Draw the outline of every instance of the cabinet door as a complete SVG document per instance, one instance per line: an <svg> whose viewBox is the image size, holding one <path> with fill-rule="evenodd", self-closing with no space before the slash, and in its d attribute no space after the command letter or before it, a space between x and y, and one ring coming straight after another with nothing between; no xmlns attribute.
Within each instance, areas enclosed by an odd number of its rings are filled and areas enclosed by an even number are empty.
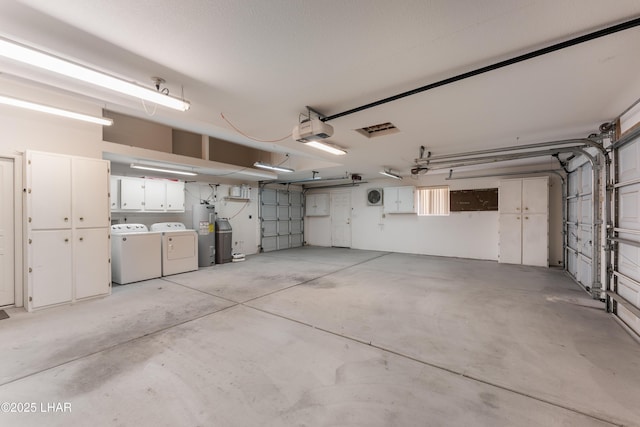
<svg viewBox="0 0 640 427"><path fill-rule="evenodd" d="M523 213L547 213L548 209L548 178L546 177L541 178L523 179L522 184L522 203Z"/></svg>
<svg viewBox="0 0 640 427"><path fill-rule="evenodd" d="M185 211L185 203L184 182L166 181L166 211Z"/></svg>
<svg viewBox="0 0 640 427"><path fill-rule="evenodd" d="M110 206L111 210L120 210L120 178L112 176L110 178Z"/></svg>
<svg viewBox="0 0 640 427"><path fill-rule="evenodd" d="M110 273L111 273L109 260L110 256L109 233L109 228L97 228L95 229L85 229L77 230L74 239L75 290L75 298L80 299L100 295L105 295L109 293L111 280Z"/></svg>
<svg viewBox="0 0 640 427"><path fill-rule="evenodd" d="M30 303L30 309L72 301L72 245L71 230L47 230L45 231L32 231L29 236L29 271L28 276Z"/></svg>
<svg viewBox="0 0 640 427"><path fill-rule="evenodd" d="M398 187L385 187L384 190L384 196L383 213L398 213Z"/></svg>
<svg viewBox="0 0 640 427"><path fill-rule="evenodd" d="M410 186L405 187L397 187L397 213L415 213L415 188Z"/></svg>
<svg viewBox="0 0 640 427"><path fill-rule="evenodd" d="M537 266L548 267L548 216L545 214L528 214L524 213L522 224L522 264Z"/></svg>
<svg viewBox="0 0 640 427"><path fill-rule="evenodd" d="M504 180L500 181L499 194L499 209L500 213L521 213L522 189L522 179L517 179L515 180Z"/></svg>
<svg viewBox="0 0 640 427"><path fill-rule="evenodd" d="M318 194L312 194L306 196L306 204L305 208L307 216L328 216L330 213L330 203L329 194L323 193Z"/></svg>
<svg viewBox="0 0 640 427"><path fill-rule="evenodd" d="M144 209L148 211L165 211L166 190L165 181L161 180L145 179L144 188Z"/></svg>
<svg viewBox="0 0 640 427"><path fill-rule="evenodd" d="M120 181L120 200L121 202L120 209L125 210L142 210L144 207L144 179L140 178L134 178L122 177Z"/></svg>
<svg viewBox="0 0 640 427"><path fill-rule="evenodd" d="M32 152L28 155L27 174L28 185L27 202L28 220L32 229L58 229L71 228L71 157L52 154Z"/></svg>
<svg viewBox="0 0 640 427"><path fill-rule="evenodd" d="M522 260L522 225L521 227L522 219L521 214L500 214L499 219L499 263L521 264Z"/></svg>
<svg viewBox="0 0 640 427"><path fill-rule="evenodd" d="M72 179L73 223L74 227L85 228L105 227L109 226L109 217L110 213L109 198L109 162L104 160L98 159L72 158Z"/></svg>

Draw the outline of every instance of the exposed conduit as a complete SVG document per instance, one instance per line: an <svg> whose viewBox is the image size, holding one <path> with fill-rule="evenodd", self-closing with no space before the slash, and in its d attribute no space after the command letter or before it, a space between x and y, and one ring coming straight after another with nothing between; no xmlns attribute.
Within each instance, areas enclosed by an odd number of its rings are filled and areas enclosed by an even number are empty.
<svg viewBox="0 0 640 427"><path fill-rule="evenodd" d="M483 67L467 72L433 83L408 91L370 103L339 113L324 117L319 120L325 122L394 101L436 88L457 82L475 76L495 70L554 52L583 43L635 27L640 26L640 18L636 18L631 20L599 30L546 47Z"/></svg>

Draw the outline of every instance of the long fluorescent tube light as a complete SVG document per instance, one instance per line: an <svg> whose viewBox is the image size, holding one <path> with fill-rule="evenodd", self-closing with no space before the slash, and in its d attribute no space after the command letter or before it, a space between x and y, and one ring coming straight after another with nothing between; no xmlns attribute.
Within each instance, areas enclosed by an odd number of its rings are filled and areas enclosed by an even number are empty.
<svg viewBox="0 0 640 427"><path fill-rule="evenodd" d="M381 174L395 179L399 179L401 180L403 179L400 175L393 173L389 170L389 171L384 170L379 172Z"/></svg>
<svg viewBox="0 0 640 427"><path fill-rule="evenodd" d="M74 119L106 126L110 126L113 124L113 120L107 118L92 116L58 108L44 105L2 95L0 95L0 104L8 105L16 107L63 117Z"/></svg>
<svg viewBox="0 0 640 427"><path fill-rule="evenodd" d="M149 166L137 164L131 164L130 167L134 169L146 170L173 174L191 176L195 176L198 174L196 173L190 172L177 170L167 169Z"/></svg>
<svg viewBox="0 0 640 427"><path fill-rule="evenodd" d="M282 166L272 165L258 161L254 163L254 166L259 168L271 170L275 171L291 173L289 172L295 172L295 170L290 168L284 167Z"/></svg>
<svg viewBox="0 0 640 427"><path fill-rule="evenodd" d="M146 88L138 85L86 67L16 43L5 39L0 38L0 56L8 58L43 69L121 93L126 95L140 98L167 107L182 111L188 110L190 106L189 102L165 94L161 92Z"/></svg>
<svg viewBox="0 0 640 427"><path fill-rule="evenodd" d="M311 142L307 142L304 144L330 153L336 155L344 155L348 153L344 150L335 146L324 143L317 141L309 141Z"/></svg>

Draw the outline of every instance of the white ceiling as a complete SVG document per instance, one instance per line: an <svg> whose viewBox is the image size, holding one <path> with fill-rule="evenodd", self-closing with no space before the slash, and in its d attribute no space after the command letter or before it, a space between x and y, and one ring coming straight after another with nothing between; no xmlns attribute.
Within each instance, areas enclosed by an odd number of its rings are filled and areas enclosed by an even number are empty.
<svg viewBox="0 0 640 427"><path fill-rule="evenodd" d="M339 157L319 152L287 138L279 142L258 142L238 134L221 117L221 113L244 133L265 140L276 140L289 134L308 105L328 116L639 16L640 0L460 0L402 1L374 0L241 0L55 0L25 0L18 2L0 0L0 29L4 36L149 86L151 75L164 77L172 94L183 94L193 105L186 114L159 108L150 120L275 152L292 154L287 164L301 171L296 177L310 175L310 170L320 170L323 176L344 174L345 170L373 178L384 166L407 176L421 144L435 155L590 135L640 97L640 28L635 28L331 121L336 131L330 141L347 148L349 154ZM140 102L100 91L0 61L0 71L71 90L101 101L109 109L142 117L147 116ZM352 130L391 120L401 132L370 140Z"/></svg>

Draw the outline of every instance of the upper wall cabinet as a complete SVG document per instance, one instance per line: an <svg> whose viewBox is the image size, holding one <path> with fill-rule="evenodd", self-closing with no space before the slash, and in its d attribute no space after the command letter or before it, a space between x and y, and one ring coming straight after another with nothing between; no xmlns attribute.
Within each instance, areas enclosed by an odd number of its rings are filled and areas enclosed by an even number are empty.
<svg viewBox="0 0 640 427"><path fill-rule="evenodd" d="M330 213L330 209L329 193L316 193L314 194L307 194L305 197L305 216L328 216Z"/></svg>
<svg viewBox="0 0 640 427"><path fill-rule="evenodd" d="M384 188L384 213L415 213L415 187L411 186L403 186L399 187L388 187Z"/></svg>
<svg viewBox="0 0 640 427"><path fill-rule="evenodd" d="M184 182L161 179L139 178L129 177L111 176L111 189L112 199L111 208L112 211L160 212L185 212Z"/></svg>

